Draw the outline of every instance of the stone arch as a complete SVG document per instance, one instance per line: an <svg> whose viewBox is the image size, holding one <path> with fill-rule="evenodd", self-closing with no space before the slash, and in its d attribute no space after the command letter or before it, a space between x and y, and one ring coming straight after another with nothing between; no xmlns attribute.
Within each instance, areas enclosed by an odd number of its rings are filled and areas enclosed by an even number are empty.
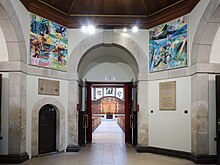
<svg viewBox="0 0 220 165"><path fill-rule="evenodd" d="M198 63L209 63L210 59L212 45L217 32L220 26L220 1L218 0L211 0L204 12L198 26L193 43L192 49L191 64L192 65Z"/></svg>
<svg viewBox="0 0 220 165"><path fill-rule="evenodd" d="M129 66L132 71L133 71L134 77L129 80L134 79L136 80L138 75L138 65L133 55L124 48L119 45L114 44L102 46L104 45L102 44L94 46L85 53L84 54L80 60L77 70L77 71L79 78L83 79L83 76L85 76L85 73L94 67L94 65L90 65L95 61L95 65L102 63L109 62L115 62L115 60L118 62L124 63L124 64ZM104 52L108 52L116 51L115 54L107 55L107 57L105 53L103 53L101 59L99 55L98 58L93 55L98 53L92 53L93 51L100 52L98 51ZM121 54L120 55L120 56L117 55ZM128 72L132 73L129 71L128 71ZM102 50L104 49L105 51Z"/></svg>
<svg viewBox="0 0 220 165"><path fill-rule="evenodd" d="M8 53L9 62L10 61L21 61L26 63L27 61L26 54L27 56L26 50L26 46L22 29L17 15L11 2L12 1L4 0L0 2L0 25L2 29L6 42Z"/></svg>
<svg viewBox="0 0 220 165"><path fill-rule="evenodd" d="M131 54L134 58L138 66L139 75L143 74L147 74L148 70L148 61L147 56L137 43L130 38L124 35L119 34L112 31L104 31L104 32L96 34L87 38L78 44L76 48L73 51L70 56L68 66L68 72L71 73L76 73L78 72L78 68L80 64L80 61L83 57L85 53L98 45L110 45L117 46L121 48L122 48Z"/></svg>
<svg viewBox="0 0 220 165"><path fill-rule="evenodd" d="M38 134L39 116L39 112L40 110L43 106L48 104L52 106L56 109L57 117L57 124L56 133L57 131L56 140L56 147L58 151L63 151L65 146L64 142L65 138L64 136L65 130L65 111L64 107L58 100L51 98L44 98L40 100L34 105L32 112L32 135L31 146L32 156L37 156L39 152L38 151L38 143L39 145L38 138Z"/></svg>

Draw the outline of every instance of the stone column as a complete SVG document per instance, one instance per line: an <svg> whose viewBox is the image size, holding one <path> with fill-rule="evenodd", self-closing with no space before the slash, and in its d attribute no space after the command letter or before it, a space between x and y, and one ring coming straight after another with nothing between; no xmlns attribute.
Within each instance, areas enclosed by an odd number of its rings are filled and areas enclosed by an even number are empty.
<svg viewBox="0 0 220 165"><path fill-rule="evenodd" d="M148 82L146 81L139 81L138 84L138 103L139 107L138 118L138 147L147 147L148 145L149 138L148 137L148 107Z"/></svg>
<svg viewBox="0 0 220 165"><path fill-rule="evenodd" d="M205 155L209 155L209 124L208 119L209 115L208 96L208 83L209 79L208 74L195 74L194 76L193 74L191 81L192 87L191 91L192 97L192 101L191 126L191 141L192 145L191 147L191 151L194 156Z"/></svg>
<svg viewBox="0 0 220 165"><path fill-rule="evenodd" d="M69 152L77 152L79 151L78 140L78 116L77 105L79 101L78 102L79 92L78 81L76 80L72 81L69 81L68 90L68 145L66 151Z"/></svg>
<svg viewBox="0 0 220 165"><path fill-rule="evenodd" d="M23 73L19 72L15 72L13 73L9 73L9 120L8 118L9 126L9 132L8 155L11 156L7 159L14 158L14 160L10 160L18 163L26 160L29 158L26 152L26 75Z"/></svg>

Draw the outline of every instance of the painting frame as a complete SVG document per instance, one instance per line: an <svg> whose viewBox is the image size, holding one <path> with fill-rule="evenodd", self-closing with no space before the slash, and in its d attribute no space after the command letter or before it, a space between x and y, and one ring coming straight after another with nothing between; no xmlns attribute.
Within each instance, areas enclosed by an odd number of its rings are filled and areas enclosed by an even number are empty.
<svg viewBox="0 0 220 165"><path fill-rule="evenodd" d="M189 20L188 15L185 15L178 18L172 20L168 22L162 24L150 29L149 32L149 71L150 73L167 70L180 68L187 67L189 63L188 52L188 46L189 48L188 39L188 18Z"/></svg>
<svg viewBox="0 0 220 165"><path fill-rule="evenodd" d="M47 19L32 13L30 13L30 48L29 53L30 51L29 60L29 64L33 66L37 66L39 67L62 71L67 71L68 49L68 28L62 25L56 23Z"/></svg>

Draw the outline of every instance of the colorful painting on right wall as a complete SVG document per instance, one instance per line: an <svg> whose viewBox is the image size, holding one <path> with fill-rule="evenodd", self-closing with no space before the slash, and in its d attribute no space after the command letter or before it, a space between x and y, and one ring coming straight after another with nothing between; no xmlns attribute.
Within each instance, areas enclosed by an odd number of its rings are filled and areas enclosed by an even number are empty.
<svg viewBox="0 0 220 165"><path fill-rule="evenodd" d="M182 67L187 66L187 16L184 16L179 18L150 29L149 36L149 71L152 72Z"/></svg>

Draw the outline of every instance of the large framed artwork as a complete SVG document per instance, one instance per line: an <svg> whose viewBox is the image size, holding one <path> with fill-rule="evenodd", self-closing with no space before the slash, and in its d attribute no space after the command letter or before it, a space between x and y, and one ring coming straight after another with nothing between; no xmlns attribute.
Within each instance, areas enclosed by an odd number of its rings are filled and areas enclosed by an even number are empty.
<svg viewBox="0 0 220 165"><path fill-rule="evenodd" d="M151 72L182 67L187 66L187 16L182 16L182 17L160 25L151 29L150 28L149 37L149 71Z"/></svg>
<svg viewBox="0 0 220 165"><path fill-rule="evenodd" d="M47 20L49 19L43 18L34 14L30 14L30 64L33 65L55 69L65 71L66 69L67 58L68 52L67 47L68 43L67 36L67 28L54 22Z"/></svg>

